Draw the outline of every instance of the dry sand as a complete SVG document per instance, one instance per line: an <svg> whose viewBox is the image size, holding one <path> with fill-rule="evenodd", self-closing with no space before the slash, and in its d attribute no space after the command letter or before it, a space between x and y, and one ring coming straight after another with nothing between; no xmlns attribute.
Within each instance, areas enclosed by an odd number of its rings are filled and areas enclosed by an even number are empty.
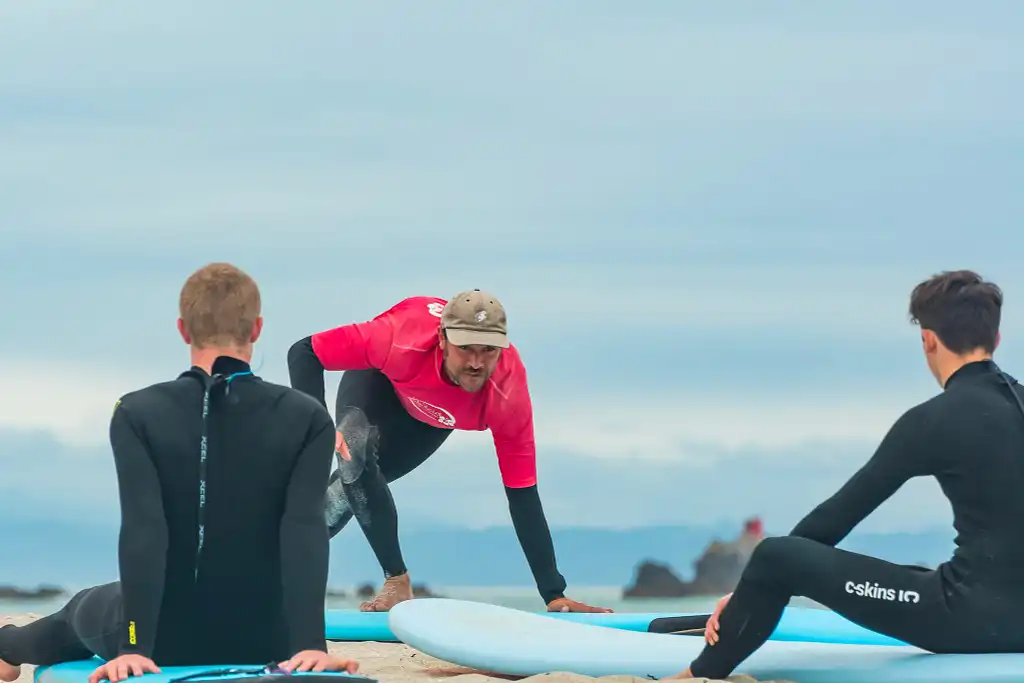
<svg viewBox="0 0 1024 683"><path fill-rule="evenodd" d="M490 673L452 664L432 657L406 645L398 643L364 642L330 642L329 647L331 652L359 662L360 668L359 673L384 683L506 683L510 681L521 681L525 683L638 683L651 683L650 679L628 676L608 676L599 678L564 672L554 672L527 677L510 676ZM0 623L26 624L41 615L23 614L3 618ZM742 674L737 674L724 680L734 683L767 683ZM33 667L25 665L17 683L32 683ZM689 679L689 683L713 683L711 678Z"/></svg>

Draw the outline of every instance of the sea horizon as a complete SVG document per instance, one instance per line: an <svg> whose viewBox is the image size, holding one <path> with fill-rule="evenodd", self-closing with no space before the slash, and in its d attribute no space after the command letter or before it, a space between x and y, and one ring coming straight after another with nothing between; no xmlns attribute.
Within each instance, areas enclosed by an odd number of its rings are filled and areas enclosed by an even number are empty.
<svg viewBox="0 0 1024 683"><path fill-rule="evenodd" d="M615 586L577 586L567 591L567 596L591 605L610 608L616 613L687 613L712 611L720 595L701 595L666 598L622 598L622 588ZM534 586L439 586L430 588L437 597L487 603L527 611L543 611L544 605ZM37 599L25 598L0 598L0 615L32 614L43 616L59 610L81 587L77 587L63 595ZM360 604L365 598L355 596L353 592L357 586L345 587L331 586L332 590L343 589L349 592L345 597L328 596L325 602L325 610L358 610ZM815 603L796 597L791 604L800 606L821 607Z"/></svg>

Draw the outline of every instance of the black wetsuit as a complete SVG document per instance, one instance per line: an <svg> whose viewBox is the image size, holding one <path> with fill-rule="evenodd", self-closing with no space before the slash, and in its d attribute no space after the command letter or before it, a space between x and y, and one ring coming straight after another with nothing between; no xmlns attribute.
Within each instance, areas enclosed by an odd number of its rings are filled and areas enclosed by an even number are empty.
<svg viewBox="0 0 1024 683"><path fill-rule="evenodd" d="M61 611L25 626L0 628L0 658L10 663L44 665L96 656L106 659L133 652L153 659L157 665L254 664L282 661L303 650L326 650L324 607L328 566L329 538L323 514L323 502L334 456L334 429L329 413L306 394L253 377L247 363L221 356L212 367L216 381L209 392L208 417L204 420L204 389L210 376L195 367L175 379L124 395L115 408L110 425L110 437L117 474L122 518L119 545L120 582L90 588L75 595Z"/></svg>
<svg viewBox="0 0 1024 683"><path fill-rule="evenodd" d="M756 548L730 600L720 616L719 642L706 647L690 667L694 677L725 678L770 636L791 596L807 596L864 627L936 653L1024 652L1024 631L1020 627L1020 614L1024 606L1024 428L1024 392L1013 378L1002 374L994 362L987 360L966 364L949 378L942 393L902 414L871 458L841 489L798 523L789 536L766 538ZM911 477L934 476L951 503L957 535L954 555L935 570L899 565L833 547Z"/></svg>
<svg viewBox="0 0 1024 683"><path fill-rule="evenodd" d="M332 538L355 516L387 577L401 575L407 571L400 549L397 527L397 513L388 485L425 462L449 436L452 430L426 424L410 416L401 403L389 379L377 369L346 370L342 375L336 399L335 421L346 441L352 461L338 460L338 469L332 474L326 513ZM513 525L545 604L564 595L566 581L557 568L552 539L536 485L522 488L504 487ZM291 386L310 395L325 406L324 367L314 352L310 336L293 344L288 353Z"/></svg>

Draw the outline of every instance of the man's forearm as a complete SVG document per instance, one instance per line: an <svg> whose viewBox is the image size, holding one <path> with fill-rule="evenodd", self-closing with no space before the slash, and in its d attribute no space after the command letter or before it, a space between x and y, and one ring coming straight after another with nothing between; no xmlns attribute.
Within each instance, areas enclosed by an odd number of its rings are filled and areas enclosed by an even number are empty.
<svg viewBox="0 0 1024 683"><path fill-rule="evenodd" d="M566 581L558 571L553 543L536 485L524 488L506 488L510 513L514 528L545 604L564 596Z"/></svg>
<svg viewBox="0 0 1024 683"><path fill-rule="evenodd" d="M152 658L163 591L167 537L166 531L156 533L140 524L125 523L122 527L119 542L119 567L124 617L124 623L119 641L119 654L138 654Z"/></svg>
<svg viewBox="0 0 1024 683"><path fill-rule="evenodd" d="M306 337L296 342L290 347L287 357L291 387L311 396L326 407L325 395L324 368L312 347L312 337Z"/></svg>
<svg viewBox="0 0 1024 683"><path fill-rule="evenodd" d="M334 455L334 436L333 425L328 414L324 413L316 428L316 434L306 445L298 456L289 484L280 531L281 569L283 598L293 654L305 650L326 650L324 605L329 565L329 538L323 505Z"/></svg>
<svg viewBox="0 0 1024 683"><path fill-rule="evenodd" d="M117 477L122 519L118 547L118 556L122 595L124 624L119 639L119 654L133 653L151 657L155 641L164 585L168 534L157 473L152 461L129 416L128 408L118 403L110 423L110 438Z"/></svg>
<svg viewBox="0 0 1024 683"><path fill-rule="evenodd" d="M324 602L328 577L329 539L325 523L295 520L287 520L281 526L282 581L284 586L285 608L289 625L290 639L293 654L305 650L326 650Z"/></svg>

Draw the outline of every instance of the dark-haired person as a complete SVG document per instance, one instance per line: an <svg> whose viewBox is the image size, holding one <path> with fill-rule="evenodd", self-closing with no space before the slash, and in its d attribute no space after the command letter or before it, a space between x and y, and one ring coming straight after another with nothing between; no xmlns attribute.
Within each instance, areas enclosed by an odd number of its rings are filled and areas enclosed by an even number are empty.
<svg viewBox="0 0 1024 683"><path fill-rule="evenodd" d="M538 492L533 416L526 371L517 349L509 342L505 309L494 295L474 290L457 294L450 301L424 296L407 298L368 321L341 326L308 336L294 343L287 354L292 385L325 405L324 370L344 370L336 398L338 467L331 485L326 512L333 537L355 516L385 574L384 586L375 598L360 605L363 611L386 611L399 602L412 598L411 580L399 546L396 508L387 485L424 463L455 430L491 431L513 525L548 611L608 612L565 597L566 582L557 568L552 539Z"/></svg>
<svg viewBox="0 0 1024 683"><path fill-rule="evenodd" d="M252 277L230 264L213 263L188 277L179 295L179 333L190 347L191 367L176 378L129 392L116 402L109 426L120 500L119 581L81 590L59 611L24 626L0 627L0 680L15 681L23 664L50 665L97 656L105 661L90 675L90 683L160 672L160 666L279 663L285 671L355 671L358 663L330 655L326 646L324 605L328 569L329 539L322 506L334 458L334 426L328 411L303 393L254 377L249 362L263 323L260 292Z"/></svg>
<svg viewBox="0 0 1024 683"><path fill-rule="evenodd" d="M1019 627L1024 598L1024 393L1016 380L999 369L992 357L998 344L1003 294L999 288L969 270L940 273L913 288L908 313L921 329L921 341L927 364L943 392L907 410L892 426L869 461L831 497L815 508L787 536L767 538L755 549L734 592L720 601L705 630L706 646L686 670L670 678L704 677L725 679L772 634L791 596L802 596L818 602L861 626L935 653L1024 652L1024 630ZM951 504L957 536L955 553L934 570L899 565L834 547L861 521L913 477L934 476Z"/></svg>

